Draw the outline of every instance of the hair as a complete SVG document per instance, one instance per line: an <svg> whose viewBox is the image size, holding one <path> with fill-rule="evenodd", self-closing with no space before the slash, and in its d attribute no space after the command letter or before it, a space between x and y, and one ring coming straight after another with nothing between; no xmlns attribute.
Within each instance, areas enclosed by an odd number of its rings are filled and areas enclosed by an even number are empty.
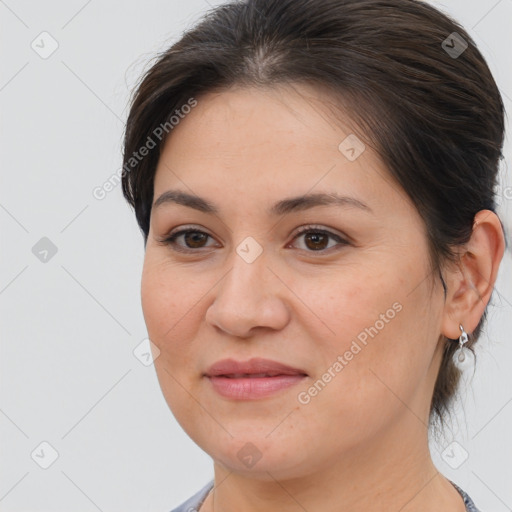
<svg viewBox="0 0 512 512"><path fill-rule="evenodd" d="M146 245L149 230L155 173L161 150L173 127L169 118L203 94L237 86L262 87L308 83L333 95L358 126L354 130L363 141L374 149L386 165L391 176L412 200L425 225L433 280L439 278L446 293L443 271L445 264L458 262L458 247L467 243L472 233L475 214L484 208L496 212L495 196L504 137L504 106L497 86L486 62L468 33L453 19L430 5L416 0L242 0L215 7L169 48L156 56L155 61L141 78L132 97L124 138L122 186L124 197L133 208ZM429 423L443 425L459 383L460 371L453 363L452 357L459 344L445 337L444 351L430 406ZM466 345L472 352L487 316L487 307ZM157 146L141 159L133 156L150 141ZM459 49L459 54L449 53L450 48Z"/></svg>

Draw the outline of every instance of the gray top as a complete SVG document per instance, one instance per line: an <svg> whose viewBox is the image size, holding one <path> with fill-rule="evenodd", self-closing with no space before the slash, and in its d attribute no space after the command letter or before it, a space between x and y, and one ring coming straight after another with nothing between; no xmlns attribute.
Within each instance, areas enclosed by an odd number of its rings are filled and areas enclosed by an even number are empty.
<svg viewBox="0 0 512 512"><path fill-rule="evenodd" d="M211 489L213 488L214 480L212 480L190 498L179 506L170 512L197 512ZM453 482L449 480L462 497L466 508L466 512L481 512L477 508L472 500L467 493L466 493Z"/></svg>

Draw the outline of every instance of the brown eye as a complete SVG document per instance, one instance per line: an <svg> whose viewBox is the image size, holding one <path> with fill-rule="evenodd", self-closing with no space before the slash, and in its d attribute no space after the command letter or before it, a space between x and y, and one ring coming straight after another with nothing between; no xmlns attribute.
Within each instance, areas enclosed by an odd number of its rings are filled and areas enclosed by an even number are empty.
<svg viewBox="0 0 512 512"><path fill-rule="evenodd" d="M323 252L337 245L342 246L348 245L349 243L338 235L328 231L308 226L297 234L294 238L295 241L303 236L305 248L301 248L308 252ZM329 246L329 240L333 240L338 242Z"/></svg>
<svg viewBox="0 0 512 512"><path fill-rule="evenodd" d="M188 231L183 234L185 243L186 243L187 247L196 248L204 247L203 246L209 236L204 233L196 231Z"/></svg>
<svg viewBox="0 0 512 512"><path fill-rule="evenodd" d="M173 233L159 243L171 246L174 250L182 252L199 252L195 249L201 249L211 247L205 244L211 236L205 232L195 229L185 229ZM183 237L183 243L178 243L177 240Z"/></svg>
<svg viewBox="0 0 512 512"><path fill-rule="evenodd" d="M305 242L308 248L315 250L320 250L325 249L328 243L329 237L328 235L321 233L310 232L305 234Z"/></svg>
<svg viewBox="0 0 512 512"><path fill-rule="evenodd" d="M303 237L304 241L304 247L298 247L307 252L326 252L337 245L342 246L349 245L349 242L336 234L326 230L308 226L294 236L294 241ZM186 253L200 252L201 249L212 247L212 245L207 245L208 239L213 239L210 235L200 230L188 228L180 230L170 234L167 238L163 239L159 243L163 245L171 246L173 250ZM336 242L330 245L330 241ZM182 238L182 242L177 242Z"/></svg>

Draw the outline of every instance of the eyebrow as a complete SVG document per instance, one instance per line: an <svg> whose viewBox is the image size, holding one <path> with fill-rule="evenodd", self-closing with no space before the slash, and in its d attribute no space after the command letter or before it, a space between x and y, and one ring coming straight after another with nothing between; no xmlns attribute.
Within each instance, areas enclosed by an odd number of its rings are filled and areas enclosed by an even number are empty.
<svg viewBox="0 0 512 512"><path fill-rule="evenodd" d="M268 209L267 214L276 216L288 214L297 211L301 211L320 206L325 206L334 205L344 207L355 207L373 213L373 210L365 203L353 197L345 196L334 193L312 193L284 199L277 202ZM205 213L218 215L220 211L214 204L196 195L190 194L186 192L175 190L168 190L160 195L157 200L153 203L152 208L155 209L164 204L177 204L192 208Z"/></svg>

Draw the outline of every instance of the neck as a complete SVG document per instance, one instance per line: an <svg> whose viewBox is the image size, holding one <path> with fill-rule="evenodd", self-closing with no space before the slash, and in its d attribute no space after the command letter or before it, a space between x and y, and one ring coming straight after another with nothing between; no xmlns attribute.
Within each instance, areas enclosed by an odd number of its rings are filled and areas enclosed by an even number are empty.
<svg viewBox="0 0 512 512"><path fill-rule="evenodd" d="M236 473L216 462L214 466L215 472L215 487L205 500L200 512L239 512L301 512L312 510L321 510L325 512L380 512L384 510L396 510L402 512L430 512L434 510L450 510L454 512L465 512L462 498L448 480L440 474L433 464L428 445L428 428L420 419L409 411L405 411L400 424L390 428L374 441L353 449L325 463L325 469L304 474L300 477L290 478L283 477L276 471L266 471L251 475Z"/></svg>

